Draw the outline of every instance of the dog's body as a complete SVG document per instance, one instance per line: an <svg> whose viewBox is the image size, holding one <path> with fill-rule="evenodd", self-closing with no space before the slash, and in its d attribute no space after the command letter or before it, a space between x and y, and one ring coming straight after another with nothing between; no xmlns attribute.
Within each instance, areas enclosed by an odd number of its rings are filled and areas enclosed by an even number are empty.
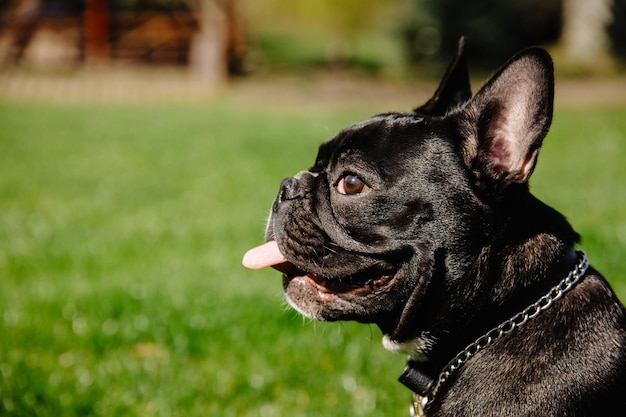
<svg viewBox="0 0 626 417"><path fill-rule="evenodd" d="M284 289L289 303L304 315L321 320L355 320L379 325L387 349L409 354L425 395L432 395L425 407L426 416L609 416L626 414L626 313L605 280L589 266L577 284L553 301L544 297L582 262L572 248L579 238L562 215L530 195L527 182L535 166L538 152L552 119L553 81L551 58L541 49L527 49L512 59L472 98L461 41L455 58L433 98L414 112L381 114L349 127L321 146L314 168L285 180L274 203L266 238L287 260L276 268L284 272ZM546 306L511 331L468 355L460 366L432 393L442 369L463 349L541 298Z"/></svg>

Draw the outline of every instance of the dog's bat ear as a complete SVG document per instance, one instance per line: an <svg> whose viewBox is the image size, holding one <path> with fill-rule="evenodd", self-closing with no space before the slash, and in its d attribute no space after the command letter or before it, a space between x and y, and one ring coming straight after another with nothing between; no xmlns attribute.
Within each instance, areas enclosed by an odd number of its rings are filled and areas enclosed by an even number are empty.
<svg viewBox="0 0 626 417"><path fill-rule="evenodd" d="M513 183L522 183L527 181L534 169L541 144L549 129L552 119L554 92L553 64L549 54L541 48L531 48L519 53L506 63L477 93L461 112L463 130L471 133L464 146L469 165L480 177L486 177L503 185Z"/></svg>
<svg viewBox="0 0 626 417"><path fill-rule="evenodd" d="M423 105L415 109L414 112L421 114L432 116L445 116L450 110L459 106L468 101L471 97L471 88L468 71L465 50L465 38L462 37L458 40L456 53L448 67L444 76L433 97Z"/></svg>

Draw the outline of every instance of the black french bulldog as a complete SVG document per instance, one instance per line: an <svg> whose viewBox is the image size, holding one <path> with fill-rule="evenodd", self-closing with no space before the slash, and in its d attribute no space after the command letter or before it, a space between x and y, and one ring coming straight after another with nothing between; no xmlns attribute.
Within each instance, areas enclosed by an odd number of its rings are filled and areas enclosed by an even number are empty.
<svg viewBox="0 0 626 417"><path fill-rule="evenodd" d="M305 316L321 320L351 320L378 324L383 334L383 345L391 351L408 353L410 359L401 381L415 392L415 413L430 416L626 416L626 312L603 277L589 265L583 252L572 250L579 237L563 216L531 195L527 183L536 164L538 152L551 124L554 86L552 61L546 50L530 48L513 57L472 97L462 39L455 57L432 99L412 112L379 114L347 128L321 146L314 167L282 181L266 230L266 244L247 253L243 264L252 268L273 266L283 272L283 287L289 303Z"/></svg>

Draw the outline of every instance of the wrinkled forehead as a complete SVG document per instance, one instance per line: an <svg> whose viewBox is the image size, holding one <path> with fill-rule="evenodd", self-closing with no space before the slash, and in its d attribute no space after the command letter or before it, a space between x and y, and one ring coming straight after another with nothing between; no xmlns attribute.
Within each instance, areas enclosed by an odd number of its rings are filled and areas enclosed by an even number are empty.
<svg viewBox="0 0 626 417"><path fill-rule="evenodd" d="M412 154L419 150L426 137L425 119L412 113L386 113L371 117L346 128L320 146L316 164L316 168L322 168L332 164L343 162L348 162L353 159L361 159L365 158L374 164L381 165L392 163L390 157L399 153L406 154Z"/></svg>

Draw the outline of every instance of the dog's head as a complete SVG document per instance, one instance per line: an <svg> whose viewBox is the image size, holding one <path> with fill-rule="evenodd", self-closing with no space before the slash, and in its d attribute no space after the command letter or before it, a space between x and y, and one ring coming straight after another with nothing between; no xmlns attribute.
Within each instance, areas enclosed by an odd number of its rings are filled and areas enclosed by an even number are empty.
<svg viewBox="0 0 626 417"><path fill-rule="evenodd" d="M423 319L433 310L451 309L444 299L472 301L483 285L467 273L483 249L498 237L498 218L506 216L499 208L527 191L526 182L533 171L541 143L551 123L553 96L552 64L549 55L541 49L528 49L513 57L472 97L461 40L456 56L434 96L424 105L408 113L393 112L374 116L343 130L321 146L313 167L283 181L273 205L265 238L284 257L277 268L284 272L284 290L289 303L305 316L323 320L353 320L376 323L397 340L415 336L403 333L403 323ZM278 259L266 264L279 263Z"/></svg>

